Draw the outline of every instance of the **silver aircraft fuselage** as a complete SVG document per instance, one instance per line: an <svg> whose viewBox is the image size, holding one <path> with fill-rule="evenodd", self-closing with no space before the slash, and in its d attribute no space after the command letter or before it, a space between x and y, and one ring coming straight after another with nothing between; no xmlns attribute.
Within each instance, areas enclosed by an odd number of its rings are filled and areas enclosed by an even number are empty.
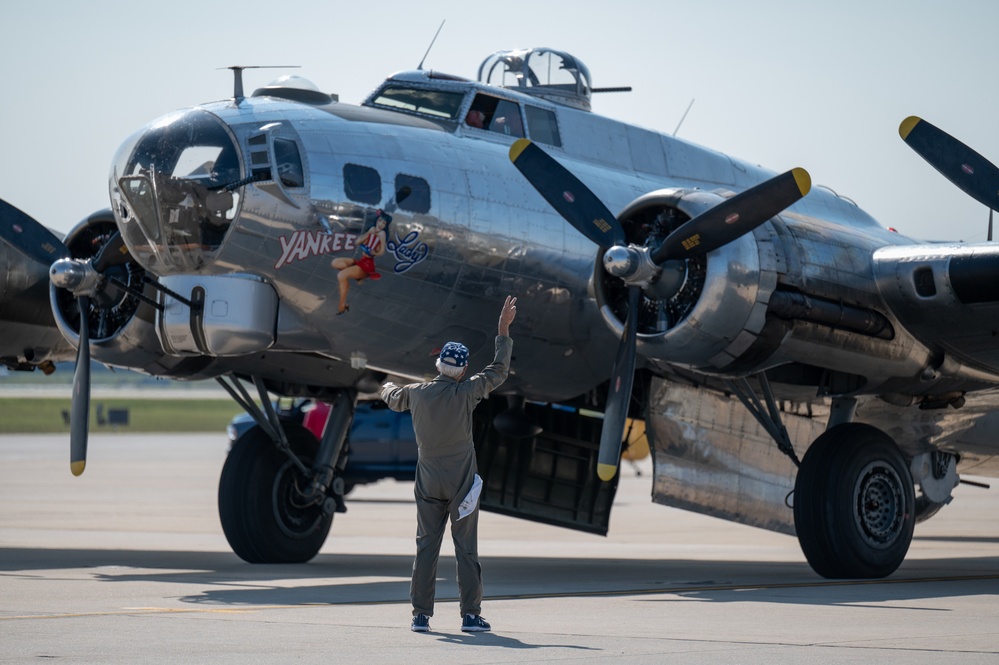
<svg viewBox="0 0 999 665"><path fill-rule="evenodd" d="M849 200L812 183L800 166L778 174L688 142L590 113L589 72L573 56L547 49L498 52L482 63L478 82L421 70L393 74L360 105L343 104L293 76L244 97L238 66L233 98L177 111L146 125L122 143L111 164L111 209L94 213L62 242L8 203L0 207L0 232L38 265L6 280L37 296L38 266L49 262L51 310L60 333L78 349L70 467L79 474L85 462L90 359L180 381L216 378L257 423L230 455L220 481L220 518L234 552L254 562L306 561L316 554L342 501L348 430L359 394L375 394L386 379L433 377L434 361L445 341L460 341L471 349L473 369L490 362L501 304L509 294L518 297L512 370L497 395L476 410L474 440L491 510L605 534L628 417L642 419L654 462L653 500L798 535L804 554L818 574L836 578L881 577L894 571L906 555L915 522L932 516L950 500L961 473L999 474L999 244L923 244L884 228ZM999 167L917 117L901 123L900 137L968 194L994 208ZM334 414L319 438L270 409L272 394L328 401ZM55 348L20 349L20 342L0 362L19 369ZM262 410L241 384L249 379L258 392Z"/></svg>
<svg viewBox="0 0 999 665"><path fill-rule="evenodd" d="M521 299L514 375L506 389L543 401L580 395L606 379L617 339L592 300L595 247L560 218L510 164L508 152L514 137L403 111L335 103L319 107L264 95L208 104L154 121L122 145L113 167L111 185L115 212L132 255L165 284L187 295L200 285L207 300L238 302L245 316L230 328L232 312L199 342L185 311L163 317L159 332L168 353L239 356L267 349L314 353L393 374L420 377L432 371L433 351L450 338L463 340L474 352L473 362L488 362L497 306L508 293ZM771 177L773 173L678 139L511 91L464 80L434 79L425 71L393 75L388 83L460 95L459 119L463 117L477 93L484 92L520 105L545 108L557 117L560 146L545 145L615 211L649 192L666 188L731 194ZM854 284L856 300L876 301L869 256L873 247L912 242L882 228L852 203L819 188L780 217L755 232L753 243L736 243L712 253L714 265L727 267L770 260L770 281L784 278L790 260L803 281L832 293ZM212 144L228 142L228 176L220 165L204 175L208 190L236 181L264 165L279 173L281 145L295 145L301 158L293 179L259 178L234 190L212 240L184 227L185 214L205 196L169 190L169 176L184 176L175 155L161 145L168 141ZM373 210L391 203L401 181L425 184L422 201L402 200L386 233L386 251L375 260L382 279L351 283L349 312L339 317L336 258L355 256L357 238L373 223ZM345 180L350 169L373 173L377 192L352 191ZM797 240L766 253L755 249L789 233ZM704 298L699 306L711 315L729 302ZM175 172L156 175L156 161L165 155ZM660 334L640 336L640 342L654 354ZM709 367L709 361L666 358L667 362ZM120 179L141 173L125 192ZM707 355L731 352L727 341Z"/></svg>

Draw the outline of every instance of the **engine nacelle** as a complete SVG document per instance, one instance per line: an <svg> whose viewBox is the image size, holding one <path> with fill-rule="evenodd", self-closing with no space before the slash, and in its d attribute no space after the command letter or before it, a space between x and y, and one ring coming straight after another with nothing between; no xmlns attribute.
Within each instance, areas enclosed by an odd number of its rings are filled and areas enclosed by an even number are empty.
<svg viewBox="0 0 999 665"><path fill-rule="evenodd" d="M778 281L773 252L764 255L755 234L749 233L703 256L664 264L661 275L643 290L637 339L639 353L646 357L705 371L719 370L729 365L752 345L763 328L768 303ZM619 216L629 242L641 245L650 242L657 244L672 230L724 200L719 194L700 190L662 189L645 195L630 203ZM621 334L626 313L626 288L623 281L604 271L601 254L595 269L595 293L604 319L617 334Z"/></svg>
<svg viewBox="0 0 999 665"><path fill-rule="evenodd" d="M875 276L880 292L904 327L917 338L940 353L939 369L942 373L992 382L999 373L999 349L993 341L997 334L996 322L999 311L999 246L993 243L972 245L956 245L942 244L887 247L876 251L873 258ZM940 326L940 320L947 320L948 326Z"/></svg>
<svg viewBox="0 0 999 665"><path fill-rule="evenodd" d="M112 284L93 297L88 313L92 359L103 364L131 369L154 376L168 376L174 378L202 378L213 375L208 369L212 359L172 357L165 355L155 330L155 312L152 305ZM94 257L118 229L111 210L102 210L91 215L73 228L64 240L73 258L85 259ZM78 300L68 291L49 284L49 297L56 324L61 334L75 347L79 345L80 311ZM155 300L156 291L144 282L145 270L130 258L123 264L110 267L104 274Z"/></svg>

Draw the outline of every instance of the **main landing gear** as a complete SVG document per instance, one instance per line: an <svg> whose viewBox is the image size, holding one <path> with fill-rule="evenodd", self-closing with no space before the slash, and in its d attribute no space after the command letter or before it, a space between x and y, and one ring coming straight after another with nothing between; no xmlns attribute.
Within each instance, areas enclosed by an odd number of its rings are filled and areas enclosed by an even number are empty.
<svg viewBox="0 0 999 665"><path fill-rule="evenodd" d="M794 521L800 545L811 567L820 575L827 578L881 578L893 573L903 561L912 539L915 522L915 502L913 481L905 458L892 440L877 428L858 423L845 423L836 426L818 437L806 453L797 474L794 496Z"/></svg>
<svg viewBox="0 0 999 665"><path fill-rule="evenodd" d="M765 409L746 380L739 384L729 382L729 387L798 467L793 497L794 523L800 546L811 567L825 578L881 578L893 573L903 561L910 545L917 516L914 482L909 463L893 440L882 431L869 425L851 422L856 401L849 399L834 400L828 429L813 442L799 464L780 418L780 414L765 376L757 375L766 402Z"/></svg>
<svg viewBox="0 0 999 665"><path fill-rule="evenodd" d="M333 402L330 417L321 441L299 424L278 419L262 381L254 377L264 409L260 411L235 377L229 382L218 380L258 423L235 441L223 467L219 485L218 506L223 531L234 552L249 563L302 563L313 558L325 542L335 513L345 511L343 496L345 489L341 475L347 460L345 441L353 416L356 392L343 390Z"/></svg>

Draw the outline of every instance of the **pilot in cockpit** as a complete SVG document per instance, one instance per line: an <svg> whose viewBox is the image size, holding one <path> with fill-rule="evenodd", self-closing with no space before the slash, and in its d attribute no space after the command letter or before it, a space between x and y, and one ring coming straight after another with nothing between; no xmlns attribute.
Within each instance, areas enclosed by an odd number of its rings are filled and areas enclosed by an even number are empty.
<svg viewBox="0 0 999 665"><path fill-rule="evenodd" d="M484 128L485 122L485 113L481 110L472 108L468 113L465 120L466 124L472 127L481 129Z"/></svg>

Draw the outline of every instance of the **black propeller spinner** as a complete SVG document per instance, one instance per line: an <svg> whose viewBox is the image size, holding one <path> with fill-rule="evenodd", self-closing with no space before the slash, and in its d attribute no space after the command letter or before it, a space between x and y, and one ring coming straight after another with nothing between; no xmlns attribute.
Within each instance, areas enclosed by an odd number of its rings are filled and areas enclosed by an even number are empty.
<svg viewBox="0 0 999 665"><path fill-rule="evenodd" d="M627 244L622 225L593 192L553 158L528 139L520 139L511 146L510 159L526 178L560 215L593 242L605 249L604 267L611 274L624 279L628 289L628 312L611 376L598 455L597 473L601 480L610 481L617 471L636 364L636 345L639 305L643 287L649 279L666 262L686 259L708 253L751 231L807 194L811 186L810 177L804 169L795 168L732 197L690 220L672 232L654 249Z"/></svg>

